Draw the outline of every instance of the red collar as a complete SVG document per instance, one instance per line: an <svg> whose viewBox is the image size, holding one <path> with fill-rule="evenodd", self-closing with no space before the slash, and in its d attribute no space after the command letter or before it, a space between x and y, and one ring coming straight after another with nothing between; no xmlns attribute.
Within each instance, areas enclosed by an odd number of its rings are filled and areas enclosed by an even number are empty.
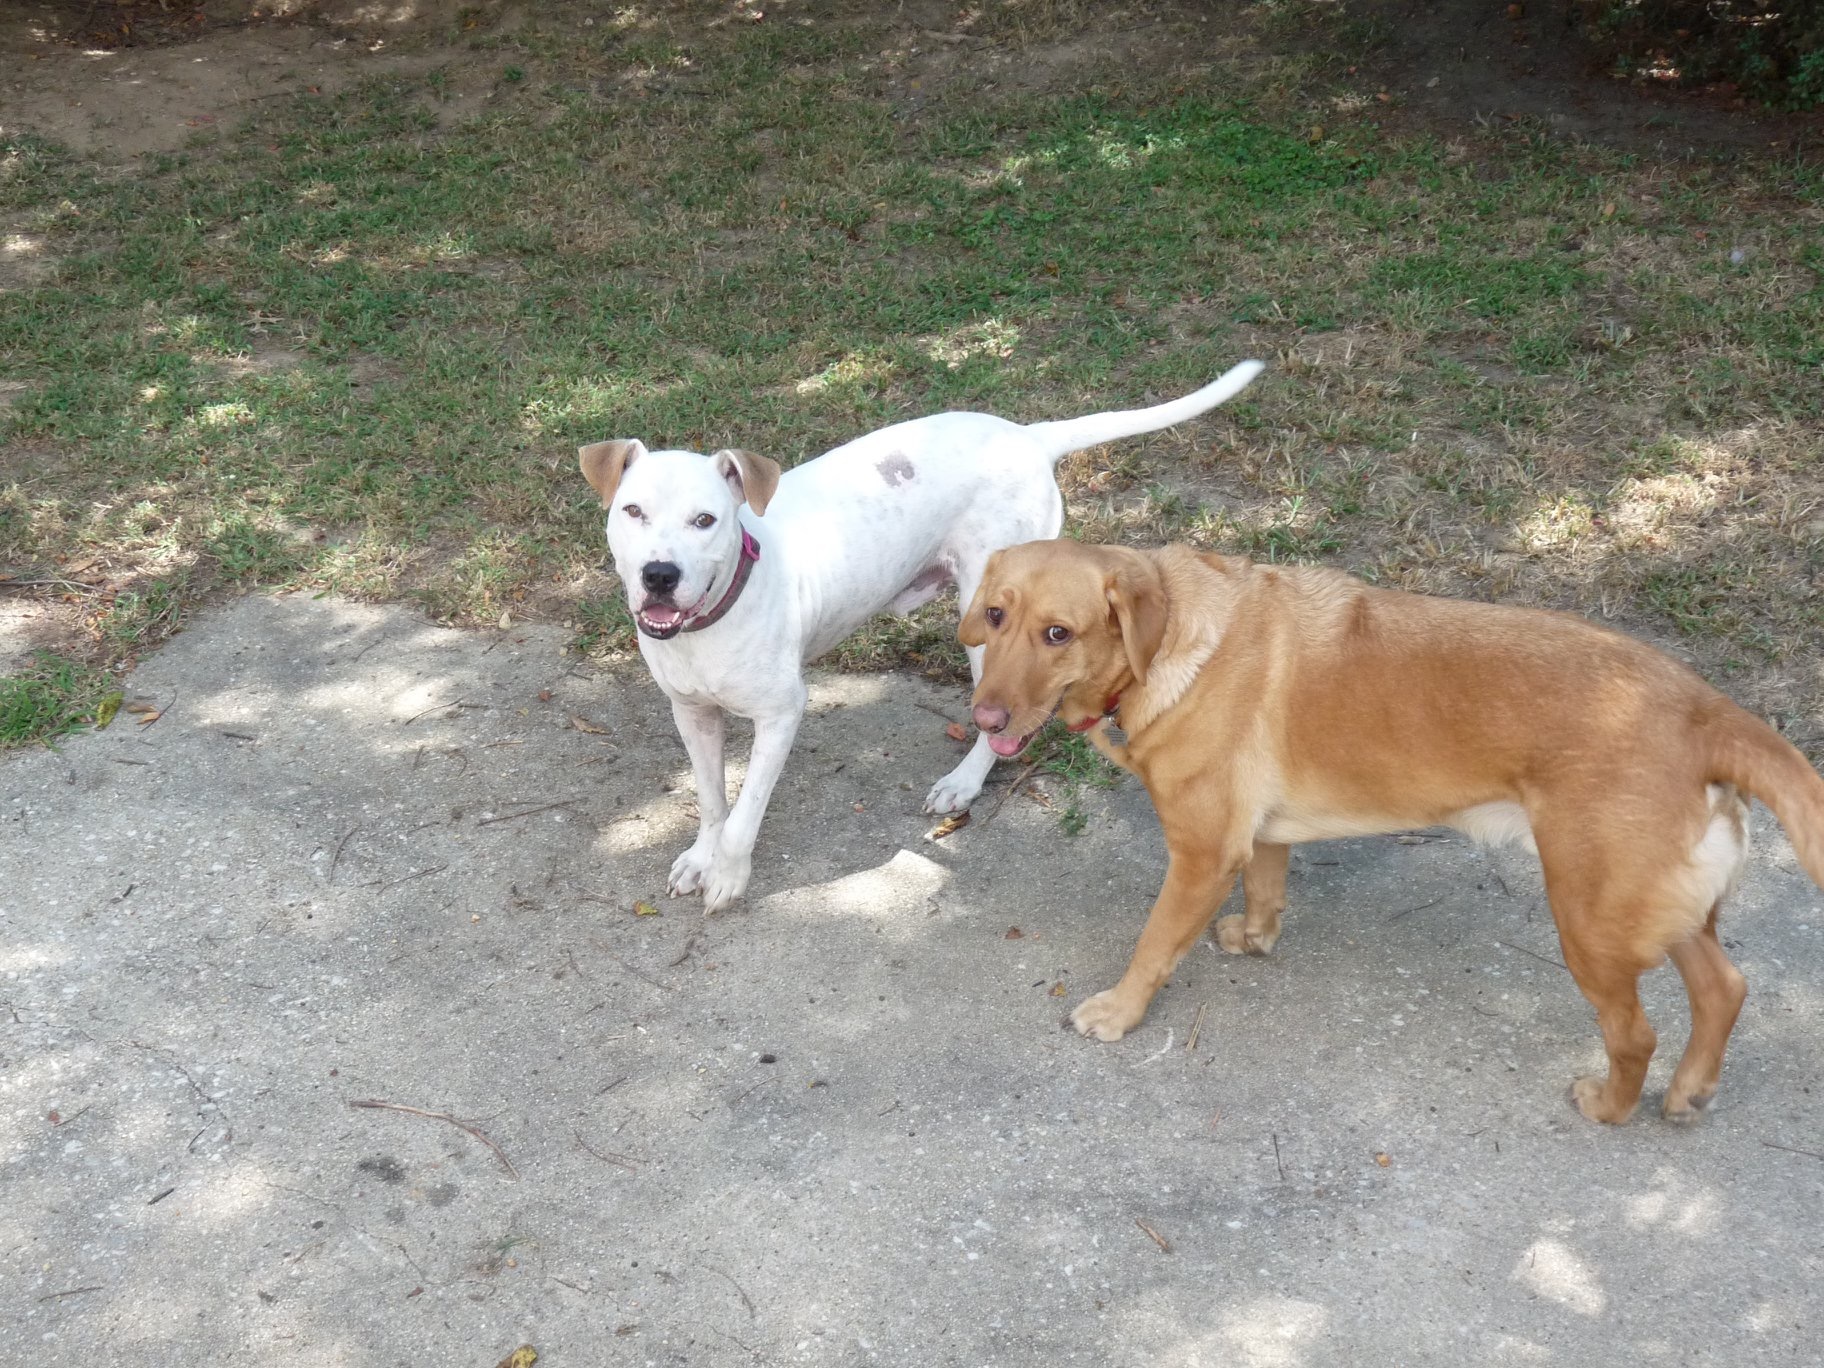
<svg viewBox="0 0 1824 1368"><path fill-rule="evenodd" d="M1094 716L1074 724L1066 724L1069 731L1079 733L1088 731L1101 722L1114 716L1118 710L1121 695L1117 694L1107 698L1103 712L1098 716Z"/></svg>
<svg viewBox="0 0 1824 1368"><path fill-rule="evenodd" d="M720 601L707 613L693 618L681 628L681 632L697 631L712 625L723 617L732 607L742 591L754 565L760 557L760 546L747 529L743 527L740 558L733 580Z"/></svg>

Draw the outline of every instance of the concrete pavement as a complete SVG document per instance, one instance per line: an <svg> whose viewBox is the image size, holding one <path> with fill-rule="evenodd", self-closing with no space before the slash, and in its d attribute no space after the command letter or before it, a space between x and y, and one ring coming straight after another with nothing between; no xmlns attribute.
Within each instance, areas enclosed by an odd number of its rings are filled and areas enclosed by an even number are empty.
<svg viewBox="0 0 1824 1368"><path fill-rule="evenodd" d="M1296 852L1286 935L1269 961L1195 952L1134 1036L1106 1047L1058 1029L1065 1009L1119 974L1163 869L1158 827L1137 785L1089 796L1081 837L1021 793L984 822L1009 773L997 772L970 828L933 844L918 802L959 750L930 708L963 717L961 692L902 676L825 676L762 835L750 897L723 917L663 896L665 872L691 830L688 766L656 689L636 664L607 672L564 653L552 627L479 634L436 629L402 609L255 595L210 614L135 671L128 688L163 712L0 763L0 1360L23 1364L493 1365L524 1342L548 1365L891 1364L922 1365L1815 1364L1824 1358L1824 905L1768 817L1725 933L1752 989L1710 1118L1687 1132L1655 1112L1687 1027L1682 987L1668 968L1647 980L1647 1007L1662 1037L1641 1116L1625 1130L1589 1126L1564 1101L1569 1079L1602 1059L1593 1015L1563 971L1532 858L1448 839L1341 841Z"/></svg>

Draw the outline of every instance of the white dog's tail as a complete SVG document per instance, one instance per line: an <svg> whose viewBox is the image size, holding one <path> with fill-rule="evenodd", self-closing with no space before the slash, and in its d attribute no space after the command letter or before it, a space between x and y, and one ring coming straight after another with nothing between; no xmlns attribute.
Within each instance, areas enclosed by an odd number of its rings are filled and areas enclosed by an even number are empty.
<svg viewBox="0 0 1824 1368"><path fill-rule="evenodd" d="M1053 463L1073 452L1130 436L1160 430L1202 414L1237 395L1265 368L1261 361L1249 360L1239 363L1214 382L1183 398L1149 408L1097 414L1066 421L1042 422L1026 426L1024 430L1048 448Z"/></svg>

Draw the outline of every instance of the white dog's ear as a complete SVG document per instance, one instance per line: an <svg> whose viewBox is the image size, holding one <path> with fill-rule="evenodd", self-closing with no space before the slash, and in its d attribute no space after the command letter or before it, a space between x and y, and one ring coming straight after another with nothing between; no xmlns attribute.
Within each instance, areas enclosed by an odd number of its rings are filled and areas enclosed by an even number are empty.
<svg viewBox="0 0 1824 1368"><path fill-rule="evenodd" d="M729 484L738 499L745 501L757 515L763 515L777 489L782 473L781 466L769 459L741 449L723 449L712 458L718 471Z"/></svg>
<svg viewBox="0 0 1824 1368"><path fill-rule="evenodd" d="M638 439L620 439L595 443L581 447L578 452L580 469L586 480L599 493L604 507L608 505L628 466L647 450Z"/></svg>
<svg viewBox="0 0 1824 1368"><path fill-rule="evenodd" d="M1106 581L1106 597L1119 629L1130 670L1138 684L1144 685L1148 670L1163 641L1168 614L1163 581L1152 559L1143 553L1123 548L1123 563Z"/></svg>

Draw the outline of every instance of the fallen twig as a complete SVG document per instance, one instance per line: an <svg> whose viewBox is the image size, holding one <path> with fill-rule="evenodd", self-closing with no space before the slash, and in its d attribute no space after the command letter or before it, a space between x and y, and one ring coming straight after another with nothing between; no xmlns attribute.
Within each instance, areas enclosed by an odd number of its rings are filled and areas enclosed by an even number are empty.
<svg viewBox="0 0 1824 1368"><path fill-rule="evenodd" d="M748 1312L751 1320L757 1321L757 1313L751 1298L734 1278L721 1269L710 1265L701 1265L707 1270L720 1276L734 1288Z"/></svg>
<svg viewBox="0 0 1824 1368"><path fill-rule="evenodd" d="M586 1142L581 1135L580 1130L573 1130L573 1134L578 1144L586 1151L598 1158L616 1165L630 1171L637 1171L639 1166L625 1156L599 1151L595 1149Z"/></svg>
<svg viewBox="0 0 1824 1368"><path fill-rule="evenodd" d="M1135 1223L1138 1228L1157 1244L1162 1251L1168 1254L1172 1252L1172 1247L1169 1242L1147 1223L1139 1218L1135 1218Z"/></svg>
<svg viewBox="0 0 1824 1368"><path fill-rule="evenodd" d="M1562 962L1529 950L1502 940L1497 940L1496 943L1529 956L1541 962L1568 972L1567 966Z"/></svg>
<svg viewBox="0 0 1824 1368"><path fill-rule="evenodd" d="M409 726L414 722L432 713L446 709L461 706L462 700L458 699L434 705L407 719L402 725Z"/></svg>
<svg viewBox="0 0 1824 1368"><path fill-rule="evenodd" d="M379 891L384 891L410 881L444 871L449 867L446 863L414 872L388 882L380 883L376 880L376 885Z"/></svg>
<svg viewBox="0 0 1824 1368"><path fill-rule="evenodd" d="M676 991L675 987L631 965L621 957L615 956L616 962L629 972L652 986L664 991Z"/></svg>
<svg viewBox="0 0 1824 1368"><path fill-rule="evenodd" d="M1422 904L1404 909L1393 914L1386 920L1390 922L1395 921L1406 915L1435 906L1444 901L1444 897L1440 896Z"/></svg>
<svg viewBox="0 0 1824 1368"><path fill-rule="evenodd" d="M1026 783L1039 763L1035 761L1027 764L1015 781L1006 788L981 824L984 827L993 820L1010 795Z"/></svg>
<svg viewBox="0 0 1824 1368"><path fill-rule="evenodd" d="M351 1100L348 1104L351 1108L389 1110L446 1122L468 1133L480 1141L492 1151L515 1180L520 1177L502 1148L478 1128L447 1113L431 1111L407 1105L375 1099Z"/></svg>
<svg viewBox="0 0 1824 1368"><path fill-rule="evenodd" d="M36 1300L42 1302L97 1291L105 1289L102 1285L92 1285L65 1290L41 1296Z"/></svg>
<svg viewBox="0 0 1824 1368"><path fill-rule="evenodd" d="M174 708L181 697L181 694L175 694L170 704L161 706L139 719L138 725L142 731L158 722Z"/></svg>
<svg viewBox="0 0 1824 1368"><path fill-rule="evenodd" d="M572 805L582 800L579 798L571 798L541 805L519 812L478 819L476 825L484 826L513 820Z"/></svg>
<svg viewBox="0 0 1824 1368"><path fill-rule="evenodd" d="M1774 1142L1764 1140L1760 1142L1766 1147L1817 1159L1824 1160L1824 1153L1817 1152L1782 1145Z"/></svg>
<svg viewBox="0 0 1824 1368"><path fill-rule="evenodd" d="M758 1089L776 1080L777 1075L769 1075L741 1093L729 1101L727 1105L732 1108Z"/></svg>
<svg viewBox="0 0 1824 1368"><path fill-rule="evenodd" d="M79 582L55 577L31 579L18 579L10 577L0 577L0 589L15 590L44 587L55 587L71 592L91 594L103 592L105 586L95 585L86 585Z"/></svg>
<svg viewBox="0 0 1824 1368"><path fill-rule="evenodd" d="M1285 1181L1285 1174L1277 1133L1271 1133L1272 1144L1280 1182Z"/></svg>
<svg viewBox="0 0 1824 1368"><path fill-rule="evenodd" d="M1187 1040L1186 1049L1187 1054L1194 1053L1202 1024L1210 1002L1206 1000L1199 1008Z"/></svg>
<svg viewBox="0 0 1824 1368"><path fill-rule="evenodd" d="M325 882L332 884L339 861L349 840L360 830L358 826L349 830L338 843Z"/></svg>

